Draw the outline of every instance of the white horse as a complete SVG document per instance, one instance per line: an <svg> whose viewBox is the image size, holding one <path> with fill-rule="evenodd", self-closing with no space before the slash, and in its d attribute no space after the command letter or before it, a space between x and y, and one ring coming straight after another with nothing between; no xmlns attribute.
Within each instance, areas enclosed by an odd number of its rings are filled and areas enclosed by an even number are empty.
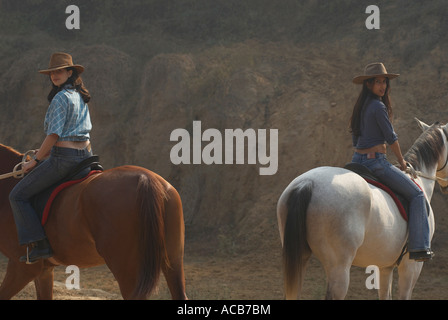
<svg viewBox="0 0 448 320"><path fill-rule="evenodd" d="M379 299L391 299L393 270L396 266L407 240L408 232L407 223L401 215L391 196L384 191L367 183L362 177L346 169L333 167L318 167L303 174L292 181L282 194L277 205L277 217L283 249L283 259L285 294L287 299L300 298L307 261L313 253L322 264L327 278L326 299L344 299L348 290L351 264L365 268L372 264L379 268ZM429 203L436 180L444 192L448 190L448 150L447 145L448 125L443 126L437 123L429 126L416 119L424 132L416 141L405 156L406 161L412 164L419 176L416 180L423 190ZM399 299L410 299L413 289L422 269L423 263L410 260L407 253L398 265L399 283ZM435 226L433 211L429 209L429 224L432 238Z"/></svg>

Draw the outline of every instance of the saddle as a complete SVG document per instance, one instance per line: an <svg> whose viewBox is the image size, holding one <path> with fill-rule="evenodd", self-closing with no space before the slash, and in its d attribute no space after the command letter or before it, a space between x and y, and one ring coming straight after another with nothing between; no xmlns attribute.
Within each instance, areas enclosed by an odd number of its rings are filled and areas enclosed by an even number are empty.
<svg viewBox="0 0 448 320"><path fill-rule="evenodd" d="M369 170L366 166L356 163L347 163L344 168L358 174L363 178L364 178L366 182L379 188L383 190L389 194L392 198L397 206L400 213L404 220L408 222L409 202L405 198L397 192L391 189L383 183L381 182L379 178L374 175L372 171Z"/></svg>
<svg viewBox="0 0 448 320"><path fill-rule="evenodd" d="M82 182L92 175L100 173L104 170L99 161L99 157L95 155L85 159L81 162L64 178L47 189L35 196L31 200L31 204L41 220L41 224L45 226L50 210L51 206L57 195L63 190L75 184Z"/></svg>

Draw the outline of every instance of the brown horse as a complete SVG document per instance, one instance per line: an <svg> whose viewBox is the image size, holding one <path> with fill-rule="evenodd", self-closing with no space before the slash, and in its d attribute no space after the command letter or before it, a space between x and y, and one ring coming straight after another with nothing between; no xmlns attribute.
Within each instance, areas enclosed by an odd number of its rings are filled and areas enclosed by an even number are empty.
<svg viewBox="0 0 448 320"><path fill-rule="evenodd" d="M19 261L19 257L25 255L26 248L19 246L15 224L9 202L9 193L17 182L13 177L0 181L0 250L9 260L5 277L0 287L0 299L10 299L25 287L30 281L34 280L38 299L53 299L53 268L58 265L75 265L82 268L106 264L114 275L124 299L145 299L156 289L161 269L162 270L173 299L186 299L183 264L184 244L184 223L181 199L176 189L158 175L144 168L133 166L122 166L93 175L82 182L62 191L55 200L45 226L45 230L55 255L51 258L31 265ZM12 149L0 144L0 173L9 172L21 161L23 155Z"/></svg>

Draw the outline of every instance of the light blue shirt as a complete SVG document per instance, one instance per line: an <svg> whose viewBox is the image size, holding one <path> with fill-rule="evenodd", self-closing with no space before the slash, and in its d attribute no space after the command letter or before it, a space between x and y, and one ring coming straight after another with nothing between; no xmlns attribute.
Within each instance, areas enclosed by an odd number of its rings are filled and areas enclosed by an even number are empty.
<svg viewBox="0 0 448 320"><path fill-rule="evenodd" d="M57 134L59 137L58 141L85 141L91 139L89 134L92 128L88 106L83 100L80 94L73 88L67 85L55 95L51 102L46 114L44 124L44 130L47 135L53 134Z"/></svg>

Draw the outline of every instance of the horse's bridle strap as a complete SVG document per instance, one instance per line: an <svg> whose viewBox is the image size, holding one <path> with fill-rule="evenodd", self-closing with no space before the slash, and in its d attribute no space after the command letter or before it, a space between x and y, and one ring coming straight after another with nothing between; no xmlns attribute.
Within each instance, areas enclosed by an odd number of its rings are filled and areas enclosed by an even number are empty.
<svg viewBox="0 0 448 320"><path fill-rule="evenodd" d="M448 162L448 153L447 156L445 163L442 167L442 168L437 170L437 172L441 171L447 166ZM448 132L446 128L444 127L443 126L443 131L447 140L448 140Z"/></svg>

